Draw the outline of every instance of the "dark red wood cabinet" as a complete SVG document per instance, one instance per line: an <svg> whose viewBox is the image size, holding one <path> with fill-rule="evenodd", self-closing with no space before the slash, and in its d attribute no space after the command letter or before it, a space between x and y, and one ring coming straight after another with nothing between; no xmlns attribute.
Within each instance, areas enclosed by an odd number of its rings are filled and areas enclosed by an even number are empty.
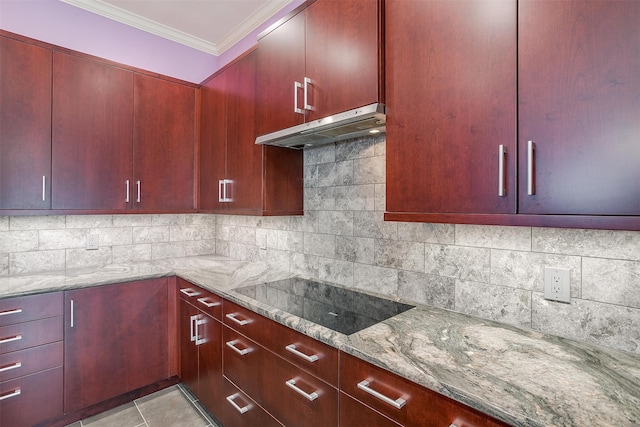
<svg viewBox="0 0 640 427"><path fill-rule="evenodd" d="M640 2L595 1L566 2L517 0L434 2L386 0L387 127L387 220L597 228L640 229L640 103L640 52L634 42L640 38Z"/></svg>
<svg viewBox="0 0 640 427"><path fill-rule="evenodd" d="M53 81L52 202L52 209L126 209L131 205L127 201L133 168L132 160L133 106L133 72L97 61L55 51L53 65Z"/></svg>
<svg viewBox="0 0 640 427"><path fill-rule="evenodd" d="M201 88L200 155L200 211L258 215L286 215L303 214L302 153L297 151L256 145L255 119L256 95L255 89L256 69L256 51L252 51L211 77Z"/></svg>
<svg viewBox="0 0 640 427"><path fill-rule="evenodd" d="M177 278L178 290L180 296L179 333L179 340L180 378L210 412L219 417L224 405L224 398L222 390L222 326L220 319L222 308L222 299L218 296L211 293L180 278Z"/></svg>
<svg viewBox="0 0 640 427"><path fill-rule="evenodd" d="M169 348L171 342L169 323L169 287L167 278L160 278L74 290L65 292L64 337L64 412L67 414L170 377Z"/></svg>
<svg viewBox="0 0 640 427"><path fill-rule="evenodd" d="M52 50L30 44L4 36L0 37L0 209L46 209L50 208L51 170L51 74Z"/></svg>
<svg viewBox="0 0 640 427"><path fill-rule="evenodd" d="M195 164L196 120L196 95L195 88L159 78L136 73L134 79L133 179L132 190L133 207L140 210L181 212L195 210L195 182L197 175Z"/></svg>
<svg viewBox="0 0 640 427"><path fill-rule="evenodd" d="M27 427L62 415L63 411L62 389L63 384L63 303L62 292L4 299L0 300L0 426Z"/></svg>

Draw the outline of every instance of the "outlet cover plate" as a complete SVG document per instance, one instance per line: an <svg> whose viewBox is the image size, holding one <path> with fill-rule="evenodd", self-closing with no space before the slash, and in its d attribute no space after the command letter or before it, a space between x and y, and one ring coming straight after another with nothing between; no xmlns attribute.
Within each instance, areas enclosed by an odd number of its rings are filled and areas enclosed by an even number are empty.
<svg viewBox="0 0 640 427"><path fill-rule="evenodd" d="M86 244L86 249L89 250L98 250L99 248L99 234L89 234L87 235Z"/></svg>
<svg viewBox="0 0 640 427"><path fill-rule="evenodd" d="M570 303L570 270L563 268L545 267L544 274L544 298L550 300L567 303Z"/></svg>

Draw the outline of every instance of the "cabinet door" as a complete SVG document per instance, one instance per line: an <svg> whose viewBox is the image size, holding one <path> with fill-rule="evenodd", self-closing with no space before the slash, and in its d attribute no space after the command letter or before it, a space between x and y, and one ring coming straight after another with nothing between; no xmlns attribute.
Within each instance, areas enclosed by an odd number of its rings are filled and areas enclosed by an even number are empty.
<svg viewBox="0 0 640 427"><path fill-rule="evenodd" d="M132 176L133 72L72 55L54 52L53 68L52 199L52 209L127 209L127 184Z"/></svg>
<svg viewBox="0 0 640 427"><path fill-rule="evenodd" d="M388 212L439 213L515 213L516 205L515 169L516 159L516 0L468 1L463 0L445 1L388 0L385 9L386 31L387 170L386 199ZM501 175L499 166L501 160L505 165ZM499 196L499 188L503 189L503 196ZM499 148L504 145L504 155Z"/></svg>
<svg viewBox="0 0 640 427"><path fill-rule="evenodd" d="M168 354L169 339L168 322L168 287L166 278L162 278L69 291L65 292L65 340L64 405L65 413L71 413L88 406L167 378L169 373Z"/></svg>
<svg viewBox="0 0 640 427"><path fill-rule="evenodd" d="M195 115L196 105L194 88L165 80L136 73L134 89L134 162L135 208L152 211L188 211L194 209L194 186L196 174L194 168L195 132Z"/></svg>
<svg viewBox="0 0 640 427"><path fill-rule="evenodd" d="M179 326L180 378L191 390L197 396L199 395L198 368L199 370L198 348L193 338L195 330L194 320L198 315L198 310L181 298L179 301Z"/></svg>
<svg viewBox="0 0 640 427"><path fill-rule="evenodd" d="M258 210L262 209L262 184L263 180L262 167L262 155L263 147L255 144L255 96L256 54L252 53L233 65L225 72L228 76L227 85L228 102L227 123L227 146L226 153L227 171L226 178L231 180L228 190L232 200L229 204L232 209L251 209Z"/></svg>
<svg viewBox="0 0 640 427"><path fill-rule="evenodd" d="M319 0L306 9L306 76L312 79L308 97L313 109L307 113L307 121L317 119L376 102L380 99L379 84L382 63L380 56L380 48L379 15L381 7L379 0L349 0L335 1Z"/></svg>
<svg viewBox="0 0 640 427"><path fill-rule="evenodd" d="M200 209L207 210L220 210L226 208L229 204L219 201L221 194L220 181L225 179L226 171L227 125L227 73L222 72L206 83L200 90L201 101L200 140Z"/></svg>
<svg viewBox="0 0 640 427"><path fill-rule="evenodd" d="M299 124L304 123L304 113L295 113L294 108L294 102L301 110L303 106L303 90L294 88L295 81L302 84L305 73L305 11L299 13L266 35L258 41L257 76L257 115L256 119L257 135L262 135Z"/></svg>
<svg viewBox="0 0 640 427"><path fill-rule="evenodd" d="M223 408L222 402L224 398L222 391L222 327L221 323L210 316L200 312L200 317L201 323L198 329L199 339L198 351L199 355L199 393L198 397L205 407L209 409L213 414L219 416Z"/></svg>
<svg viewBox="0 0 640 427"><path fill-rule="evenodd" d="M46 209L50 207L51 149L51 70L52 54L50 50L28 44L5 37L0 38L0 209Z"/></svg>
<svg viewBox="0 0 640 427"><path fill-rule="evenodd" d="M640 2L579 0L569 2L521 0L519 8L519 82L520 191L519 209L521 213L608 215L640 215L640 7ZM527 177L529 140L534 144L531 189Z"/></svg>

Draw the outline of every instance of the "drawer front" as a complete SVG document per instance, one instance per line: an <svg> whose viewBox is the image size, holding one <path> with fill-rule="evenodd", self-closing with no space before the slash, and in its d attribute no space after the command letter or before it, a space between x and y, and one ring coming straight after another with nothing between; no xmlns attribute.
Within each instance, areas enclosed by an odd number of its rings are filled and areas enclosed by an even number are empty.
<svg viewBox="0 0 640 427"><path fill-rule="evenodd" d="M63 412L63 372L62 366L31 375L0 383L0 426L28 427L53 418L62 416Z"/></svg>
<svg viewBox="0 0 640 427"><path fill-rule="evenodd" d="M351 397L341 392L339 406L340 416L339 423L340 427L359 427L363 426L380 427L401 427L401 425L396 423L383 415L366 406L362 403L357 401Z"/></svg>
<svg viewBox="0 0 640 427"><path fill-rule="evenodd" d="M57 342L43 345L5 354L0 354L0 382L7 381L16 378L52 368L63 366L63 341Z"/></svg>
<svg viewBox="0 0 640 427"><path fill-rule="evenodd" d="M265 403L262 398L263 381L263 375L267 368L264 365L264 361L267 351L249 339L227 327L223 327L223 375L239 387L247 394L261 405Z"/></svg>
<svg viewBox="0 0 640 427"><path fill-rule="evenodd" d="M63 340L63 316L55 317L17 324L0 327L0 354L16 351L49 343Z"/></svg>
<svg viewBox="0 0 640 427"><path fill-rule="evenodd" d="M49 293L19 297L0 299L0 326L15 324L35 320L51 317L63 316L63 292L55 292Z"/></svg>
<svg viewBox="0 0 640 427"><path fill-rule="evenodd" d="M334 348L249 310L224 299L223 311L225 324L242 333L290 362L336 387L338 383L338 351Z"/></svg>
<svg viewBox="0 0 640 427"><path fill-rule="evenodd" d="M222 320L222 298L219 296L211 292L180 278L176 278L177 282L180 298L188 302L199 309L217 319Z"/></svg>
<svg viewBox="0 0 640 427"><path fill-rule="evenodd" d="M264 407L277 419L286 426L307 427L338 426L338 393L337 389L311 375L274 354L267 351L267 357L263 358L262 365L265 372L265 378L263 394L265 403Z"/></svg>
<svg viewBox="0 0 640 427"><path fill-rule="evenodd" d="M239 389L226 379L224 380L223 391L224 399L221 403L223 410L220 415L220 420L225 427L282 427L282 425L273 418Z"/></svg>
<svg viewBox="0 0 640 427"><path fill-rule="evenodd" d="M405 426L443 425L448 426L452 424L457 426L494 427L507 425L491 418L475 410L387 371L342 352L340 352L340 386L342 391Z"/></svg>

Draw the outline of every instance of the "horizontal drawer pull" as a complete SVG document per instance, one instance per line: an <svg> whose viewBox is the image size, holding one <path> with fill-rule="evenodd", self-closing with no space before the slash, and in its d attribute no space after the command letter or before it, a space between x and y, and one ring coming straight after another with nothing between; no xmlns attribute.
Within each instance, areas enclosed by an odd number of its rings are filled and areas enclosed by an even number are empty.
<svg viewBox="0 0 640 427"><path fill-rule="evenodd" d="M235 316L237 316L237 313L230 313L225 316L241 326L251 323L251 320L249 319L241 320L236 318Z"/></svg>
<svg viewBox="0 0 640 427"><path fill-rule="evenodd" d="M17 308L17 309L6 310L4 311L0 311L0 316L10 315L13 314L17 314L22 313L22 309L21 308Z"/></svg>
<svg viewBox="0 0 640 427"><path fill-rule="evenodd" d="M208 302L207 299L209 297L202 297L204 298L199 298L197 301L209 308L220 305L221 304L218 300L218 302Z"/></svg>
<svg viewBox="0 0 640 427"><path fill-rule="evenodd" d="M249 411L254 406L250 403L249 403L242 407L238 406L235 402L235 399L239 397L240 396L239 392L234 394L226 397L226 400L241 414L243 414Z"/></svg>
<svg viewBox="0 0 640 427"><path fill-rule="evenodd" d="M7 365L2 367L0 367L0 372L3 372L8 371L14 369L20 368L22 366L21 362L17 362L11 365Z"/></svg>
<svg viewBox="0 0 640 427"><path fill-rule="evenodd" d="M17 341L22 339L22 335L16 335L16 336L0 339L0 344L9 343L7 342Z"/></svg>
<svg viewBox="0 0 640 427"><path fill-rule="evenodd" d="M239 341L240 340L231 340L233 341L226 342L226 345L232 349L237 353L242 356L247 354L251 352L253 350L249 347L244 348L246 349L240 349L235 346Z"/></svg>
<svg viewBox="0 0 640 427"><path fill-rule="evenodd" d="M21 389L19 388L13 391L3 395L0 395L0 401L14 397L15 397L21 394Z"/></svg>
<svg viewBox="0 0 640 427"><path fill-rule="evenodd" d="M312 363L318 360L319 358L318 356L314 354L310 356L303 353L296 349L296 345L294 344L290 344L285 347L285 349L294 354L302 358L307 361Z"/></svg>
<svg viewBox="0 0 640 427"><path fill-rule="evenodd" d="M285 382L285 384L290 388L306 398L310 401L312 401L318 398L319 394L315 391L310 394L307 393L298 387L296 385L296 381L295 379L291 379Z"/></svg>
<svg viewBox="0 0 640 427"><path fill-rule="evenodd" d="M182 293L189 297L193 297L198 295L201 294L197 291L193 289L189 288L181 288L180 291Z"/></svg>
<svg viewBox="0 0 640 427"><path fill-rule="evenodd" d="M375 397L390 405L391 405L397 409L401 409L406 403L406 400L400 397L395 400L392 399L374 390L369 387L371 381L364 380L357 384L358 388Z"/></svg>

